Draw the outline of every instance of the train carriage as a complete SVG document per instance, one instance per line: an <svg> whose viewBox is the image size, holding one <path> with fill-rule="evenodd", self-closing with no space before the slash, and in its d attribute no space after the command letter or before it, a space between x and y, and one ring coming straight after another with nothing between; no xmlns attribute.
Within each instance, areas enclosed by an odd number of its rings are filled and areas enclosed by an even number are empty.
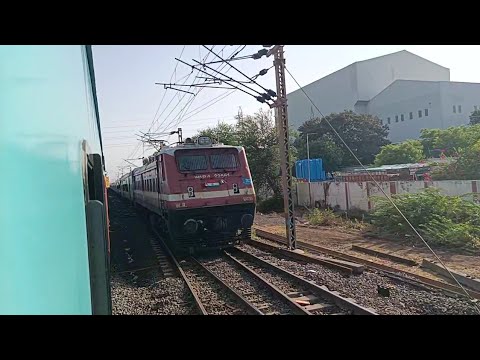
<svg viewBox="0 0 480 360"><path fill-rule="evenodd" d="M0 314L111 314L109 274L108 222L103 152L91 46L0 46L0 162L2 166L0 191Z"/></svg>

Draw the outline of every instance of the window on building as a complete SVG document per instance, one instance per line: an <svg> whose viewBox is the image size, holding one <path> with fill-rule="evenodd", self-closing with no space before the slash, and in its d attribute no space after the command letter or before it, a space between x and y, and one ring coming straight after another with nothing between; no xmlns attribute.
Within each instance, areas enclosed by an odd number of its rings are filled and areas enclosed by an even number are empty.
<svg viewBox="0 0 480 360"><path fill-rule="evenodd" d="M388 124L391 124L391 119L389 116L387 119Z"/></svg>
<svg viewBox="0 0 480 360"><path fill-rule="evenodd" d="M456 107L457 106L453 105L453 113L456 113Z"/></svg>
<svg viewBox="0 0 480 360"><path fill-rule="evenodd" d="M402 123L404 120L404 116L405 115L401 114L401 119Z"/></svg>
<svg viewBox="0 0 480 360"><path fill-rule="evenodd" d="M398 115L396 115L395 118L395 122L399 123L398 122Z"/></svg>
<svg viewBox="0 0 480 360"><path fill-rule="evenodd" d="M421 118L422 116L422 112L420 109L418 112L418 117Z"/></svg>
<svg viewBox="0 0 480 360"><path fill-rule="evenodd" d="M425 116L428 116L428 109L426 109L424 110Z"/></svg>
<svg viewBox="0 0 480 360"><path fill-rule="evenodd" d="M410 112L409 114L409 118L412 119L413 119L413 112Z"/></svg>
<svg viewBox="0 0 480 360"><path fill-rule="evenodd" d="M462 112L462 108L461 105L458 105L458 112L461 113Z"/></svg>

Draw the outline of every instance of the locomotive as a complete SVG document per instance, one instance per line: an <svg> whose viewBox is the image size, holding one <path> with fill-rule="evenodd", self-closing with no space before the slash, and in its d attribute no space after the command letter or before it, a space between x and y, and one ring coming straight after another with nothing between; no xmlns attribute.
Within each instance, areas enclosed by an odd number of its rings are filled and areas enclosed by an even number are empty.
<svg viewBox="0 0 480 360"><path fill-rule="evenodd" d="M256 197L244 148L213 143L209 137L200 137L195 140L188 138L184 142L180 139L176 146L164 147L148 158L143 165L122 176L112 188L126 198L149 211L152 219L167 236L168 241L176 251L194 251L207 248L220 248L232 246L239 241L250 238L255 213Z"/></svg>

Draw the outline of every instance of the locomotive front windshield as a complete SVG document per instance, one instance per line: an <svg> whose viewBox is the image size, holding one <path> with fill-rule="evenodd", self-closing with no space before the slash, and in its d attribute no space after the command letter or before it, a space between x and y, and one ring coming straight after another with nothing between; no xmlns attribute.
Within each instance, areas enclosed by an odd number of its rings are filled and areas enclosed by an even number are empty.
<svg viewBox="0 0 480 360"><path fill-rule="evenodd" d="M177 162L179 171L186 172L204 171L209 169L214 170L236 170L239 166L238 156L236 151L216 151L209 151L203 154L195 153L197 154L190 154L187 152L179 151L176 155Z"/></svg>
<svg viewBox="0 0 480 360"><path fill-rule="evenodd" d="M237 159L234 153L225 153L223 154L214 154L210 156L211 165L212 169L236 169L238 166Z"/></svg>
<svg viewBox="0 0 480 360"><path fill-rule="evenodd" d="M182 171L191 171L206 170L208 167L207 161L207 157L203 155L183 155L178 157L178 162L179 170Z"/></svg>

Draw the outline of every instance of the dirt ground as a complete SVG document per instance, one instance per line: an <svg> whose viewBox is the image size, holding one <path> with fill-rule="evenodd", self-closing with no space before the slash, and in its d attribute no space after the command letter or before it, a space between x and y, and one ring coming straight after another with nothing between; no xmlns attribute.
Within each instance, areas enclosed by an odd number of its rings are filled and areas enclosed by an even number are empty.
<svg viewBox="0 0 480 360"><path fill-rule="evenodd" d="M339 227L322 227L303 225L304 220L303 215L299 213L297 219L297 239L315 244L362 258L380 263L417 274L435 279L442 279L434 274L424 269L419 266L415 267L404 265L351 250L351 245L356 245L407 258L414 260L420 264L424 258L431 260L436 260L431 252L424 246L420 247L411 245L411 241L400 241L383 239L369 236L361 231L353 229L346 229ZM480 278L480 256L466 255L433 248L442 261L450 268L456 271ZM285 235L285 224L283 214L263 214L257 213L255 219L255 226L267 231L281 235Z"/></svg>

